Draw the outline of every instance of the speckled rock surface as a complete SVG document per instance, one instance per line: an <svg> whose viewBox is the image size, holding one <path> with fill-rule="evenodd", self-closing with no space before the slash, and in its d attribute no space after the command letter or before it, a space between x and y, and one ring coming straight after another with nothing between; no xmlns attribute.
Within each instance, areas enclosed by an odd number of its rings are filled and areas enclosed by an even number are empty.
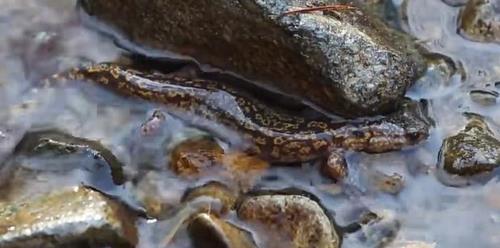
<svg viewBox="0 0 500 248"><path fill-rule="evenodd" d="M266 247L285 247L304 248L308 247L329 248L339 248L341 243L341 238L335 229L331 219L322 207L314 200L306 196L295 194L288 194L277 191L273 192L259 193L255 195L250 195L241 199L237 209L237 216L243 221L263 227L268 237L263 238Z"/></svg>
<svg viewBox="0 0 500 248"><path fill-rule="evenodd" d="M76 187L72 189L66 189L33 199L23 200L13 203L0 204L0 247L7 248L76 247L135 247L137 240L137 232L135 226L135 218L124 207L96 191L83 187Z"/></svg>
<svg viewBox="0 0 500 248"><path fill-rule="evenodd" d="M484 42L500 42L500 0L469 0L461 12L459 21L461 34L472 40Z"/></svg>
<svg viewBox="0 0 500 248"><path fill-rule="evenodd" d="M463 186L475 182L491 178L493 171L500 166L500 141L494 135L484 120L477 116L473 116L465 128L457 134L445 139L441 148L438 165L441 181L447 184L455 186Z"/></svg>
<svg viewBox="0 0 500 248"><path fill-rule="evenodd" d="M377 114L392 111L413 81L425 68L424 63L409 38L390 30L377 18L365 14L359 9L282 15L286 12L312 5L335 4L335 0L223 0L181 0L148 1L144 0L81 0L80 4L88 15L109 24L134 43L162 51L168 51L194 58L200 62L230 71L270 88L288 93L327 111L350 117Z"/></svg>

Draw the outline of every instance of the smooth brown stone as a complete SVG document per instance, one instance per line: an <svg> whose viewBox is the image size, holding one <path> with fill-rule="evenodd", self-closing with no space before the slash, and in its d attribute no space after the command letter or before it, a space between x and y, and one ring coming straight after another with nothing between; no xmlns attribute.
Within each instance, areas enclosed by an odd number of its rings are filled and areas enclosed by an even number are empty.
<svg viewBox="0 0 500 248"><path fill-rule="evenodd" d="M237 209L237 214L240 219L256 226L258 230L264 230L256 233L267 235L261 239L267 240L265 247L282 247L305 248L313 247L322 248L338 248L341 242L341 238L334 228L334 225L322 207L315 201L305 196L299 195L277 194L258 195L246 197L241 201Z"/></svg>
<svg viewBox="0 0 500 248"><path fill-rule="evenodd" d="M120 247L134 247L138 240L135 224L135 217L123 206L100 193L85 187L74 187L33 199L20 200L16 202L0 204L0 248L34 248L57 247L98 247L107 246L116 248Z"/></svg>

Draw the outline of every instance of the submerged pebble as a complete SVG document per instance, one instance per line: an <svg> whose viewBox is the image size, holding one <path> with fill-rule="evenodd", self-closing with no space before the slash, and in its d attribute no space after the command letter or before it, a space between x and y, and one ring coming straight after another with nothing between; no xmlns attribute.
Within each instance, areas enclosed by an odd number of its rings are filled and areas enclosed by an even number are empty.
<svg viewBox="0 0 500 248"><path fill-rule="evenodd" d="M444 0L442 1L451 6L462 6L466 4L469 0Z"/></svg>
<svg viewBox="0 0 500 248"><path fill-rule="evenodd" d="M201 213L193 217L188 226L188 230L192 240L194 247L233 248L257 248L257 246L253 240L251 233L213 215L204 213Z"/></svg>
<svg viewBox="0 0 500 248"><path fill-rule="evenodd" d="M215 181L213 181L203 185L193 188L187 190L180 201L185 202L189 202L201 197L209 197L220 201L221 205L221 214L226 214L233 209L237 200L238 195L235 191L223 184Z"/></svg>
<svg viewBox="0 0 500 248"><path fill-rule="evenodd" d="M477 90L473 90L468 93L473 101L484 106L491 106L496 104L499 94L497 91Z"/></svg>
<svg viewBox="0 0 500 248"><path fill-rule="evenodd" d="M56 130L40 130L26 133L22 140L17 145L14 152L18 154L30 156L50 155L55 156L75 154L82 153L96 160L97 164L104 164L108 169L114 183L121 186L125 181L125 176L123 172L123 164L112 152L98 141L89 140L84 138L76 137L66 133ZM99 167L103 165L96 166Z"/></svg>
<svg viewBox="0 0 500 248"><path fill-rule="evenodd" d="M23 136L25 131L23 127L17 126L0 126L0 168L1 168L6 158L9 157L14 150L17 143L21 140ZM0 175L0 180L2 177L2 175Z"/></svg>
<svg viewBox="0 0 500 248"><path fill-rule="evenodd" d="M153 136L158 135L161 129L162 125L165 125L166 118L165 114L161 111L159 110L155 110L152 114L141 126L141 134L145 136Z"/></svg>
<svg viewBox="0 0 500 248"><path fill-rule="evenodd" d="M202 171L214 166L220 161L223 155L224 151L217 143L217 142L209 138L199 137L186 140L177 145L171 153L169 167L172 170L178 175L186 177L193 176L198 176Z"/></svg>
<svg viewBox="0 0 500 248"><path fill-rule="evenodd" d="M214 140L208 137L195 137L184 141L177 145L172 152L169 167L172 170L178 175L187 178L198 178L212 174L216 174L234 182L243 190L248 190L253 184L256 179L268 168L269 164L257 157L246 155L245 153L234 151L225 152L223 148Z"/></svg>
<svg viewBox="0 0 500 248"><path fill-rule="evenodd" d="M500 0L469 0L462 11L460 17L460 32L472 40L484 42L500 42Z"/></svg>
<svg viewBox="0 0 500 248"><path fill-rule="evenodd" d="M404 184L405 184L403 176L397 173L394 173L390 175L388 175L382 172L378 171L375 170L370 173L368 180L371 184L371 187L376 190L386 193L391 194L397 194L404 188Z"/></svg>
<svg viewBox="0 0 500 248"><path fill-rule="evenodd" d="M392 212L386 211L382 211L380 214L368 213L369 216L364 223L361 223L361 231L357 235L359 239L363 240L364 246L367 247L385 247L391 244L398 234L401 227L401 223Z"/></svg>

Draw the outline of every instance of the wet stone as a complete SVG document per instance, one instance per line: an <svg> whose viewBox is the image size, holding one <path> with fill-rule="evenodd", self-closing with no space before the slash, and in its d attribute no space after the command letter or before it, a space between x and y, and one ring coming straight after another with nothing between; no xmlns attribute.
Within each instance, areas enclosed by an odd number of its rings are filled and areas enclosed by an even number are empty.
<svg viewBox="0 0 500 248"><path fill-rule="evenodd" d="M167 218L169 213L171 213L173 208L173 204L170 204L162 201L153 195L145 195L147 196L142 196L141 201L143 203L145 211L149 217L161 220Z"/></svg>
<svg viewBox="0 0 500 248"><path fill-rule="evenodd" d="M469 0L461 12L459 24L461 34L472 40L483 42L500 42L500 0Z"/></svg>
<svg viewBox="0 0 500 248"><path fill-rule="evenodd" d="M451 6L462 6L466 4L467 4L468 0L443 0L443 2Z"/></svg>
<svg viewBox="0 0 500 248"><path fill-rule="evenodd" d="M224 155L222 159L222 163L227 169L226 177L236 181L240 190L245 192L249 190L253 187L257 181L265 172L269 167L269 163L255 156L250 156L242 152L231 152Z"/></svg>
<svg viewBox="0 0 500 248"><path fill-rule="evenodd" d="M0 126L0 167L1 169L3 163L7 157L11 154L15 147L18 142L22 139L24 132L24 128L20 127L10 126L2 126L4 125ZM0 181L2 177L0 174ZM0 185L2 184L1 182Z"/></svg>
<svg viewBox="0 0 500 248"><path fill-rule="evenodd" d="M171 158L169 166L176 174L185 177L196 176L202 172L203 170L217 165L218 161L220 161L223 155L224 151L215 141L209 138L202 137L200 138L194 138L184 141L175 147L171 154Z"/></svg>
<svg viewBox="0 0 500 248"><path fill-rule="evenodd" d="M164 167L165 160L166 158L164 152L158 152L158 147L169 147L169 145L174 143L175 124L176 120L159 109L152 109L144 115L142 123L132 130L130 136L126 138L123 142L126 146L126 151L131 159L130 164L142 171L145 171L152 168L158 169Z"/></svg>
<svg viewBox="0 0 500 248"><path fill-rule="evenodd" d="M165 125L166 120L166 116L163 112L159 110L155 110L149 118L142 124L140 129L141 131L141 135L146 136L154 136L159 134L161 129L162 125Z"/></svg>
<svg viewBox="0 0 500 248"><path fill-rule="evenodd" d="M324 208L315 200L305 195L295 194L282 191L271 191L267 192L260 192L253 195L251 194L242 198L237 207L237 216L242 220L248 223L256 225L259 239L266 241L264 247L286 247L305 248L309 247L328 248L336 248L340 246L341 238L335 229L335 225Z"/></svg>
<svg viewBox="0 0 500 248"><path fill-rule="evenodd" d="M361 8L333 11L310 11L298 13L287 13L309 6L322 6L338 3L332 0L295 0L291 1L275 0L247 0L243 1L229 0L207 0L192 2L177 0L148 1L144 0L82 0L80 5L89 16L110 25L134 43L165 52L165 56L171 52L196 59L203 64L207 64L232 72L270 88L287 93L330 112L346 116L365 116L393 111L404 95L406 90L425 69L425 62L418 53L416 46L409 37L391 29L378 18L364 12Z"/></svg>
<svg viewBox="0 0 500 248"><path fill-rule="evenodd" d="M404 241L400 242L395 242L388 248L435 248L437 247L436 243L430 243L422 241Z"/></svg>
<svg viewBox="0 0 500 248"><path fill-rule="evenodd" d="M497 91L479 90L473 90L469 92L469 94L472 100L473 101L484 106L491 106L496 104L499 94Z"/></svg>
<svg viewBox="0 0 500 248"><path fill-rule="evenodd" d="M33 199L29 199L0 205L0 248L32 248L59 247L134 247L137 242L137 232L135 226L135 218L127 209L100 193L85 187L75 187L66 189Z"/></svg>
<svg viewBox="0 0 500 248"><path fill-rule="evenodd" d="M125 181L125 176L123 172L123 165L113 153L98 141L89 140L84 138L76 137L58 130L40 130L26 133L22 140L17 145L14 152L18 155L35 156L40 156L44 155L57 156L76 154L83 154L96 160L97 164L103 165L108 169L113 181L116 185L122 185Z"/></svg>
<svg viewBox="0 0 500 248"><path fill-rule="evenodd" d="M186 140L177 145L173 150L171 154L170 167L176 174L186 178L198 178L208 174L210 172L214 172L218 175L237 183L241 190L248 190L253 184L256 179L269 167L268 163L256 157L247 155L237 151L225 152L219 144L214 140L208 137L199 137Z"/></svg>
<svg viewBox="0 0 500 248"><path fill-rule="evenodd" d="M221 211L223 215L233 208L236 202L237 198L237 193L225 185L218 182L215 181L187 190L180 201L185 202L189 202L201 197L208 197L216 199L220 201L222 206Z"/></svg>
<svg viewBox="0 0 500 248"><path fill-rule="evenodd" d="M22 65L25 78L30 81L36 82L50 76L64 68L69 68L90 61L85 55L79 54L68 54L68 40L71 40L72 32L75 32L78 27L75 19L71 17L60 23L53 23L47 20L39 22L32 23L28 29L19 29L24 31L20 36L9 40L9 46L12 52L18 56Z"/></svg>
<svg viewBox="0 0 500 248"><path fill-rule="evenodd" d="M456 135L446 138L444 141L439 154L438 166L439 178L443 183L454 186L464 186L479 181L486 181L493 176L492 172L500 166L500 141L494 135L484 120L477 116L473 116L465 128Z"/></svg>
<svg viewBox="0 0 500 248"><path fill-rule="evenodd" d="M461 64L456 62L451 58L445 55L437 53L429 53L425 55L427 61L428 67L426 74L418 80L421 81L424 77L429 77L429 79L433 84L430 88L438 87L443 84L450 80L451 77L457 74L461 74L462 78L466 77L464 69Z"/></svg>
<svg viewBox="0 0 500 248"><path fill-rule="evenodd" d="M364 244L364 247L387 247L396 237L401 227L401 223L395 216L392 212L386 211L382 211L378 214L370 213L367 214L366 222L361 224L361 230L358 234L358 238L362 240Z"/></svg>
<svg viewBox="0 0 500 248"><path fill-rule="evenodd" d="M188 231L194 247L232 248L258 248L253 240L251 233L213 215L205 213L199 213L190 222L188 226Z"/></svg>
<svg viewBox="0 0 500 248"><path fill-rule="evenodd" d="M333 151L329 156L327 160L321 164L321 173L326 177L332 179L336 182L342 181L343 180L348 177L348 169L347 162L346 162L344 154L341 152L337 152Z"/></svg>
<svg viewBox="0 0 500 248"><path fill-rule="evenodd" d="M384 173L380 171L374 171L370 173L368 181L370 182L374 189L378 190L378 191L390 194L397 194L403 189L405 184L403 176L397 173L394 173L389 175Z"/></svg>
<svg viewBox="0 0 500 248"><path fill-rule="evenodd" d="M147 216L154 218L158 220L163 220L170 217L177 208L179 204L179 200L186 188L178 182L181 181L176 179L173 180L165 179L165 175L154 171L149 171L139 177L134 186L134 191L137 197L138 201L142 203L143 207L147 214Z"/></svg>

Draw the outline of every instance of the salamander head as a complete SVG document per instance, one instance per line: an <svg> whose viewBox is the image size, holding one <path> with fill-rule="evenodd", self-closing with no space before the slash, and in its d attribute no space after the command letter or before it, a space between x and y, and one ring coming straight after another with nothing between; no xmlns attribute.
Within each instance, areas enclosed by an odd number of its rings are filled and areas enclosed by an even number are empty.
<svg viewBox="0 0 500 248"><path fill-rule="evenodd" d="M401 149L408 146L415 145L425 140L429 135L430 129L434 122L427 116L427 104L423 101L415 101L405 100L399 110L379 120L366 122L361 125L347 127L343 131L342 139L343 147L353 150L362 151L370 153L379 153L392 151Z"/></svg>

